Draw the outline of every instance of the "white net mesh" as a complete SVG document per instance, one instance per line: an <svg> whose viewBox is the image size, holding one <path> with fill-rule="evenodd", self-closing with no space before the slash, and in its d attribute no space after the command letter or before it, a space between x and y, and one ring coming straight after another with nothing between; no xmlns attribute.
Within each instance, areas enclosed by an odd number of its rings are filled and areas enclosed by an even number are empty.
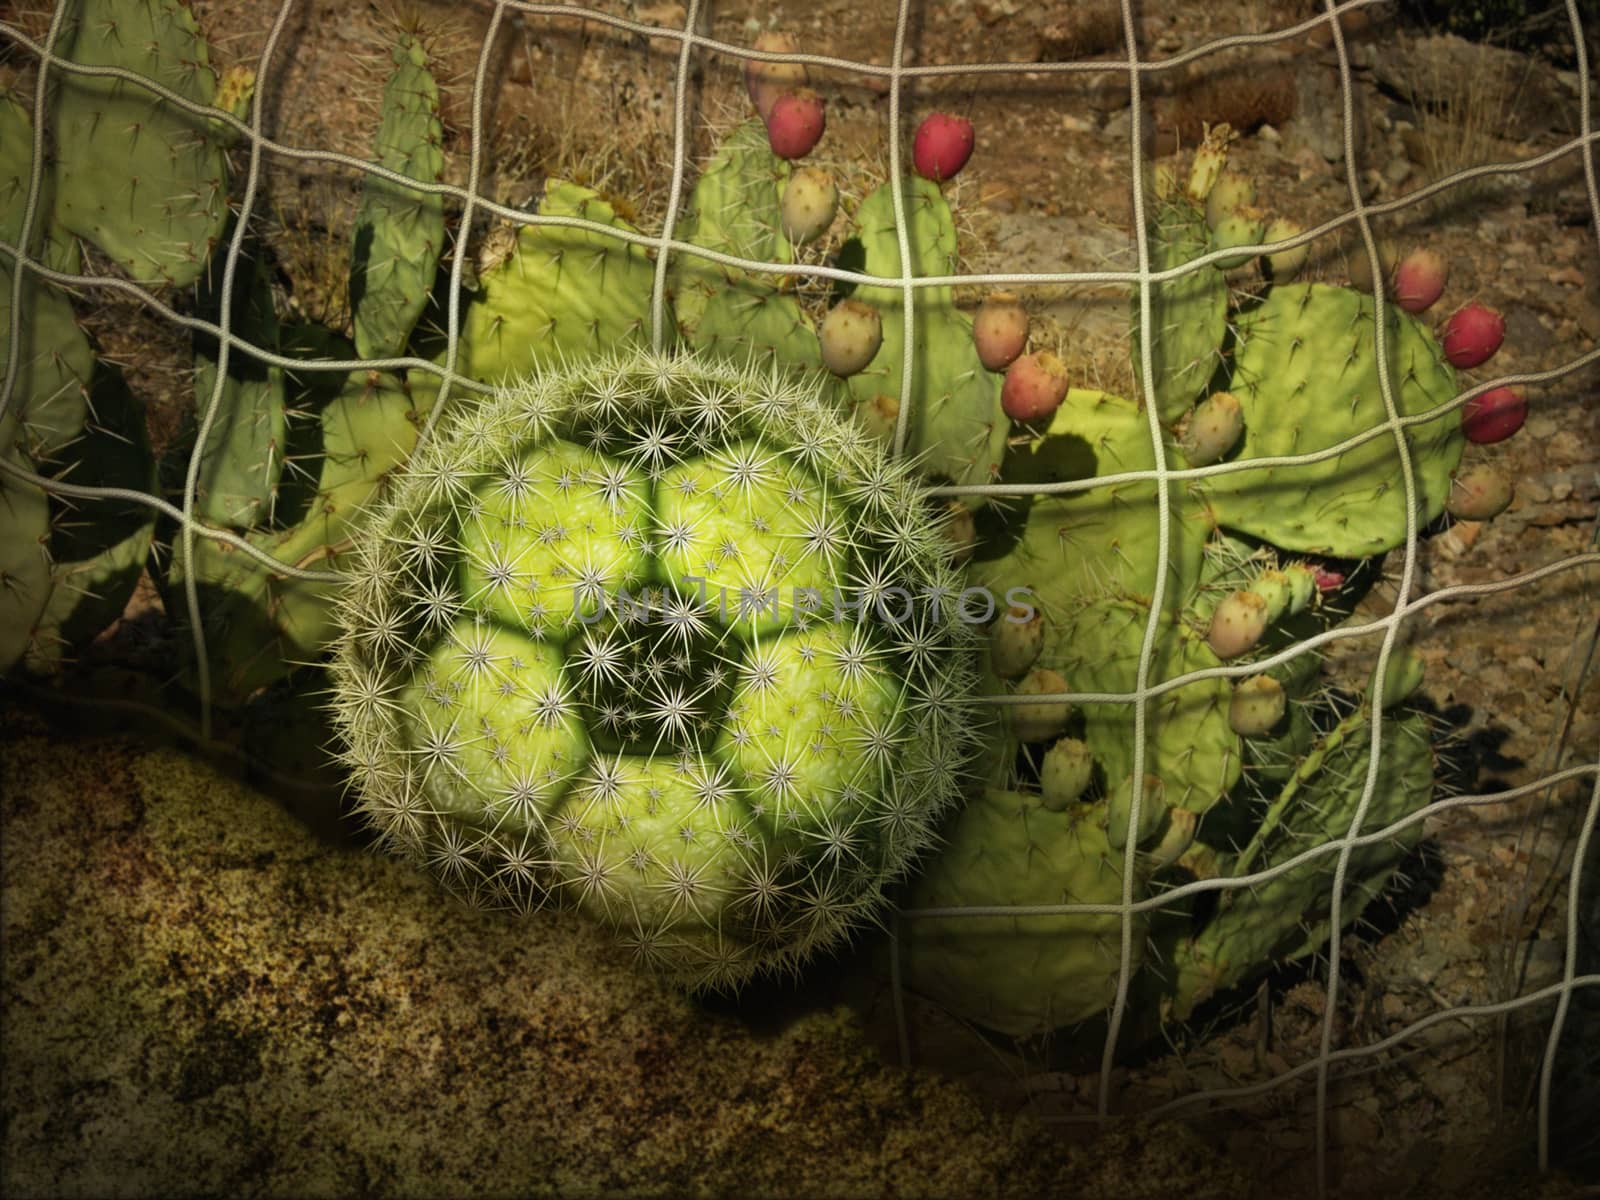
<svg viewBox="0 0 1600 1200"><path fill-rule="evenodd" d="M888 65L811 54L765 55L706 35L708 3L689 0L679 28L568 5L505 2L492 4L472 77L465 184L422 184L351 155L281 143L264 127L293 4L280 5L259 51L257 87L248 120L197 105L170 89L118 68L82 66L56 54L69 4L57 5L42 39L4 22L0 35L33 62L34 161L17 242L0 248L18 266L11 279L10 343L19 344L28 275L86 293L121 292L173 327L212 334L220 343L217 384L203 412L180 506L141 492L41 477L2 457L0 471L80 502L136 501L179 523L186 558L202 536L229 545L287 578L336 582L342 576L277 561L237 534L203 524L194 516L201 447L222 403L227 360L236 354L297 371L413 370L435 374L442 383L425 431L453 395L488 389L457 370L470 239L459 235L450 250L443 364L420 358L302 361L251 344L233 331L232 286L270 161L324 164L448 198L462 232L487 216L513 224L569 225L645 247L655 253L651 338L658 350L667 336L668 273L675 256L691 255L736 269L899 287L906 325L895 447L903 453L912 414L915 290L959 284L997 286L1127 285L1137 289L1142 328L1152 327L1152 285L1209 268L1223 250L1167 271L1152 270L1147 230L1144 92L1153 76L1232 50L1266 48L1325 27L1339 62L1348 210L1287 241L1245 248L1254 254L1279 251L1353 228L1381 289L1375 220L1485 179L1526 173L1575 156L1581 161L1592 230L1600 230L1587 35L1576 0L1566 0L1579 83L1580 133L1534 158L1475 165L1386 203L1364 202L1356 140L1351 60L1339 19L1380 0L1333 4L1313 19L1266 33L1222 38L1166 58L1144 58L1134 8L1125 0L1121 12L1131 119L1128 144L1137 266L1131 270L880 278L834 266L757 262L709 250L675 237L690 169L692 73L708 55L790 61L881 82L888 97L887 159L902 264L910 262L901 154L908 83L929 77L1006 78L1021 69L1009 61L904 66L914 10L909 0L899 3ZM1373 712L1368 768L1360 802L1346 835L1269 869L1237 878L1195 881L1156 897L1136 899L1133 839L1126 845L1121 904L901 912L895 923L950 916L1112 914L1122 918L1120 979L1109 1017L1095 1106L1100 1119L1112 1113L1114 1049L1127 1012L1134 965L1134 916L1207 891L1256 886L1323 856L1335 857L1320 1047L1315 1057L1250 1087L1192 1092L1148 1115L1258 1096L1310 1076L1316 1095L1315 1141L1319 1179L1327 1180L1329 1086L1337 1068L1352 1061L1377 1060L1444 1022L1488 1022L1523 1009L1551 1008L1538 1089L1539 1157L1548 1161L1552 1081L1570 1004L1579 988L1600 986L1600 975L1578 974L1579 899L1600 816L1600 758L1590 746L1569 766L1555 737L1541 776L1509 790L1444 798L1388 827L1366 828L1379 773L1382 710ZM1386 422L1314 454L1169 471L1154 398L1151 338L1140 341L1146 408L1156 469L1046 485L997 484L943 487L937 494L999 496L1083 491L1135 480L1156 482L1159 564L1134 692L1124 695L1065 693L1050 698L1079 703L1132 702L1134 818L1143 799L1147 712L1154 698L1201 678L1251 675L1309 649L1347 639L1377 638L1380 678L1407 622L1433 608L1523 589L1551 576L1595 569L1600 553L1574 555L1510 577L1426 590L1418 567L1417 482L1404 430L1439 415L1403 416L1396 405L1383 321L1373 323ZM1457 808L1537 802L1562 784L1587 784L1590 792L1572 846L1560 980L1494 1004L1444 1007L1369 1045L1339 1047L1335 1019L1345 978L1340 947L1351 853ZM1171 546L1168 482L1333 459L1365 441L1392 439L1407 500L1407 528L1391 612L1375 620L1343 625L1263 662L1198 672L1152 685L1153 657ZM146 289L117 276L64 273L20 252L40 230L49 88L58 71L121 78L171 105L228 123L242 136L243 179L236 184L237 222L221 253L221 311L215 324L186 315ZM670 181L660 233L634 234L581 218L542 215L497 202L482 192L492 77L507 22L531 18L586 22L676 46ZM1592 349L1549 370L1490 379L1453 398L1451 410L1506 384L1539 385L1572 375L1600 360ZM201 738L211 736L211 685L195 575L185 581L199 676ZM1025 69L1044 79L1109 70L1102 61L1028 63ZM1592 623L1578 630L1572 655L1580 670L1566 704L1576 706L1592 643ZM896 953L891 957L902 1055L912 1061ZM14 401L21 357L11 354L0 388L0 413ZM994 704L1018 703L1015 696L993 696Z"/></svg>

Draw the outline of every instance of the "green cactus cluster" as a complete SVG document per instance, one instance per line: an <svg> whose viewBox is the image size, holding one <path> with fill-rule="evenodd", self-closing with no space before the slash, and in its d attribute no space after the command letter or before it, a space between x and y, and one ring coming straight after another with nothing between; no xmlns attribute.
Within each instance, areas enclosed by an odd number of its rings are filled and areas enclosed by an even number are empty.
<svg viewBox="0 0 1600 1200"><path fill-rule="evenodd" d="M1231 471L1168 484L1164 577L1153 478L1039 495L1023 506L1014 536L973 563L972 581L994 588L1026 585L1034 611L1028 625L994 625L988 689L1026 701L1003 706L984 758L986 797L955 816L946 847L909 888L903 964L908 985L977 1024L1010 1037L1036 1038L1106 1014L1122 962L1122 918L1101 913L915 918L917 909L1123 903L1127 842L1134 841L1132 897L1146 902L1190 880L1242 878L1348 835L1366 784L1374 712L1399 703L1421 681L1415 658L1395 654L1385 684L1352 708L1321 683L1317 655L1309 652L1252 676L1171 682L1195 671L1262 660L1338 619L1323 597L1323 561L1372 558L1404 543L1407 529L1400 459L1386 431L1322 462ZM1385 423L1370 297L1342 287L1285 281L1238 304L1229 297L1227 259L1151 287L1153 396L1168 470L1221 460L1231 463L1325 451ZM1133 913L1129 1029L1148 1037L1214 996L1327 944L1335 854L1325 853L1265 883L1225 890L1215 906L1186 900ZM1043 485L1156 468L1145 404L1074 387L1048 423L1012 446L1002 478ZM1217 226L1239 214L1206 198L1225 156L1213 142L1198 154L1188 194L1163 196L1150 227L1152 268L1162 271L1224 247L1261 242L1262 217L1249 210L1245 235ZM1413 813L1433 796L1432 750L1424 717L1400 707L1382 715L1378 782L1361 827L1371 833ZM1389 376L1399 414L1419 418L1456 395L1456 377L1429 332L1409 314L1385 308ZM1464 444L1457 416L1448 414L1405 428L1422 529L1442 512ZM1346 925L1381 891L1419 833L1412 832L1352 851L1342 911ZM1144 745L1136 743L1133 701L1074 705L1031 698L1066 693L1133 695L1148 638ZM1230 408L1243 416L1217 447L1191 430Z"/></svg>
<svg viewBox="0 0 1600 1200"><path fill-rule="evenodd" d="M539 374L458 415L413 460L358 542L334 671L338 718L364 813L388 844L476 902L526 907L557 897L615 933L646 963L691 986L733 988L755 974L791 968L877 912L884 883L902 874L958 797L975 727L975 630L961 621L952 600L961 591L939 529L910 472L823 404L815 388L772 369L736 368L694 355L622 354Z"/></svg>
<svg viewBox="0 0 1600 1200"><path fill-rule="evenodd" d="M203 531L158 564L171 612L196 588L213 700L236 705L333 650L334 709L361 810L387 845L472 901L522 908L557 900L599 923L652 967L691 987L735 988L762 972L787 971L882 913L884 885L907 876L903 974L908 986L997 1034L1036 1037L1102 1017L1116 995L1131 932L1130 1027L1144 1034L1327 940L1332 853L1207 904L1169 903L1134 913L918 916L916 910L1154 900L1189 879L1239 879L1344 836L1361 800L1377 731L1380 759L1366 830L1425 805L1433 785L1428 728L1403 700L1418 679L1410 658L1355 704L1329 693L1312 653L1233 677L1173 682L1195 671L1259 662L1337 620L1324 560L1373 560L1442 513L1463 448L1458 415L1427 416L1458 393L1455 374L1423 324L1384 306L1385 370L1417 486L1411 515L1390 430L1308 465L1249 464L1330 450L1385 423L1374 299L1356 290L1293 280L1294 254L1272 256L1271 289L1241 296L1228 285L1238 254L1154 284L1131 322L1139 398L1074 386L1046 419L1014 427L953 288L859 282L834 289L856 320L859 356L829 354L819 289L786 276L674 252L657 329L655 251L588 227L534 222L465 295L455 367L489 391L439 406L439 372L377 367L400 356L445 364L435 327L448 222L441 196L375 176L366 180L352 241L351 330L333 331L279 314L269 246L245 232L227 305L234 333L301 366L284 368L197 336L195 411L162 476L172 486L198 456L194 516L291 566L346 574L348 583L276 572ZM177 112L127 82L66 77L50 99L60 157L45 173L32 255L74 271L81 237L146 286L194 289L195 311L216 320L224 301L214 247L230 237L225 126ZM829 260L883 280L957 275L956 225L945 187L918 176L876 186L821 235L786 233L784 193L795 172L753 122L731 129L695 181L674 234L695 247L781 267ZM148 510L71 504L9 474L0 477L0 665L47 671L116 616L148 558L154 530ZM0 453L38 474L150 489L155 471L137 404L78 328L66 293L27 275L15 394L0 419ZM198 101L242 112L249 80L215 81L194 18L178 1L78 2L61 45L75 61L126 67ZM1150 266L1161 272L1262 240L1269 226L1217 137L1205 143L1185 190L1165 189L1148 219ZM433 185L445 174L437 90L422 41L407 32L394 45L373 158L405 179ZM1342 916L1354 921L1411 844L1406 836L1351 851ZM597 192L551 178L537 213L637 233ZM0 197L23 195L29 179L27 114L0 103ZM929 499L926 484L1074 485L1015 501ZM978 653L962 592L1005 598ZM1153 687L1139 723L1132 700L1072 705L1061 694L1127 695ZM1154 472L1222 463L1223 472L1159 483ZM0 235L17 240L21 204L8 204ZM88 186L86 162L126 187ZM327 359L373 363L354 372L317 369ZM15 264L0 263L7 307Z"/></svg>

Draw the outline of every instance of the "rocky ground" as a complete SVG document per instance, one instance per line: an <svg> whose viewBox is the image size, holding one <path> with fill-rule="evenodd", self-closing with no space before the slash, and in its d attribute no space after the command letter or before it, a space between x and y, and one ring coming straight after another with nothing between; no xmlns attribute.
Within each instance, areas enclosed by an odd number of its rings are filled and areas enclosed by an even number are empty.
<svg viewBox="0 0 1600 1200"><path fill-rule="evenodd" d="M1177 1109L1187 1127L1097 1126L1095 1073L991 1044L910 1000L909 1044L918 1072L901 1073L894 1011L870 950L808 987L714 1012L657 991L576 930L546 917L519 924L445 907L426 882L354 848L327 787L248 790L221 771L123 730L74 737L81 709L47 725L11 709L0 754L5 836L6 1194L597 1192L936 1194L1263 1194L1308 1188L1316 1098L1303 1078L1246 1101ZM938 106L974 120L978 152L954 192L968 269L1063 273L1132 266L1131 125L1120 12L1096 3L1038 8L1001 0L956 0L913 8L907 62L1011 61L1016 74L924 78L903 99L910 118ZM1367 933L1347 938L1336 1044L1367 1047L1445 1009L1521 996L1560 977L1572 831L1589 785L1573 784L1435 817L1406 889ZM1332 1176L1342 1194L1453 1194L1525 1178L1533 1142L1526 1114L1553 1000L1511 1018L1446 1020L1336 1074L1328 1099ZM677 45L567 18L507 13L490 56L484 190L524 204L549 172L577 178L621 200L643 229L659 229L669 187ZM1491 793L1600 756L1600 709L1590 672L1600 573L1590 564L1493 595L1432 605L1415 618L1429 701L1455 734L1445 776L1466 790ZM1578 78L1561 53L1498 51L1396 22L1381 3L1346 17L1357 185L1369 204L1400 199L1464 166L1547 156L1578 134ZM1600 338L1600 253L1578 155L1571 154L1377 218L1380 235L1441 250L1452 266L1447 305L1477 299L1506 313L1508 332L1494 374L1551 372L1593 353ZM1147 74L1144 86L1151 161L1173 163L1208 121L1242 130L1234 157L1273 208L1312 225L1351 207L1337 54L1325 29ZM1518 480L1513 507L1492 524L1460 524L1421 543L1419 589L1497 582L1595 550L1600 485L1600 379L1592 363L1527 387L1533 416L1509 443L1470 450ZM384 14L322 1L296 8L265 84L275 137L365 156L384 51ZM1322 973L1285 977L1203 1040L1117 1069L1114 1110L1136 1114L1205 1090L1263 1083L1315 1058L1325 1017ZM284 248L283 304L338 320L354 179L335 170L275 164L262 202ZM795 31L807 50L883 65L892 57L895 5L703 3L705 33L741 45L767 27ZM1042 332L1087 384L1129 389L1125 294L1059 284L1029 294ZM1247 1L1145 5L1136 30L1144 58L1173 58L1224 35L1286 29L1319 6ZM861 186L884 169L889 100L881 77L816 70L830 112L825 152ZM136 308L103 308L95 330L161 414L182 403L184 343ZM450 174L465 179L473 77L489 7L424 5L445 70ZM746 111L735 59L707 54L694 64L690 137L697 156ZM271 6L219 0L195 5L223 64L256 60ZM683 6L612 3L589 8L681 27ZM1330 669L1362 679L1375 645L1345 642ZM1066 75L1050 64L1099 58L1107 70ZM1368 597L1365 616L1394 603L1392 585ZM1344 256L1328 249L1321 271L1340 278Z"/></svg>

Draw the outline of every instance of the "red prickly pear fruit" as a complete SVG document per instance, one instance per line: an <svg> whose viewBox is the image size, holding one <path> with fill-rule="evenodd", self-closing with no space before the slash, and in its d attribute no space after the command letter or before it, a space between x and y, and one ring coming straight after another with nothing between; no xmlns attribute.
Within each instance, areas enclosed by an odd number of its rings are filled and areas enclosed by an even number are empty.
<svg viewBox="0 0 1600 1200"><path fill-rule="evenodd" d="M1012 362L1005 376L1001 396L1003 410L1011 420L1026 423L1049 418L1061 404L1069 390L1066 368L1056 356L1048 352L1039 352L1020 356Z"/></svg>
<svg viewBox="0 0 1600 1200"><path fill-rule="evenodd" d="M1529 407L1526 398L1512 386L1502 386L1472 398L1464 407L1462 417L1462 431L1467 440L1476 444L1491 444L1504 440L1518 431L1525 422Z"/></svg>
<svg viewBox="0 0 1600 1200"><path fill-rule="evenodd" d="M821 97L812 89L802 88L781 94L773 103L765 120L770 147L775 155L786 160L794 160L809 154L821 138L825 128L824 106Z"/></svg>
<svg viewBox="0 0 1600 1200"><path fill-rule="evenodd" d="M1208 633L1208 643L1219 659L1230 659L1250 651L1263 638L1268 622L1268 605L1265 599L1250 591L1238 590L1226 597L1215 609Z"/></svg>
<svg viewBox="0 0 1600 1200"><path fill-rule="evenodd" d="M1239 682L1234 686L1229 709L1229 724L1233 731L1241 736L1259 736L1273 729L1282 719L1286 711L1286 695L1280 683L1269 675L1258 675Z"/></svg>
<svg viewBox="0 0 1600 1200"><path fill-rule="evenodd" d="M866 367L877 353L882 343L882 324L878 312L867 304L853 300L844 300L832 308L824 319L820 332L820 346L823 362L830 372L841 377L854 375Z"/></svg>
<svg viewBox="0 0 1600 1200"><path fill-rule="evenodd" d="M797 245L806 245L816 240L831 226L837 210L838 191L831 175L819 169L806 167L795 170L785 187L781 200L780 211L781 223L787 237Z"/></svg>
<svg viewBox="0 0 1600 1200"><path fill-rule="evenodd" d="M1499 349L1504 337L1504 317L1495 310L1476 303L1469 303L1451 315L1443 327L1441 341L1447 360L1457 368L1474 368L1486 361Z"/></svg>
<svg viewBox="0 0 1600 1200"><path fill-rule="evenodd" d="M933 113L923 120L916 131L913 144L913 161L917 174L936 183L952 178L965 166L974 148L974 131L970 120L943 113Z"/></svg>
<svg viewBox="0 0 1600 1200"><path fill-rule="evenodd" d="M745 63L745 79L747 91L761 118L765 123L776 100L785 93L805 86L808 80L808 72L803 63L774 63L751 59ZM768 32L759 36L754 43L754 49L776 53L794 53L799 51L798 41L793 35L781 32Z"/></svg>
<svg viewBox="0 0 1600 1200"><path fill-rule="evenodd" d="M1433 305L1442 295L1448 279L1448 264L1441 254L1429 248L1416 248L1398 263L1395 275L1394 298L1399 307L1412 314L1420 314Z"/></svg>
<svg viewBox="0 0 1600 1200"><path fill-rule="evenodd" d="M1020 678L1032 667L1042 650L1044 615L1041 610L1013 605L990 629L990 660L993 671L1000 679Z"/></svg>
<svg viewBox="0 0 1600 1200"><path fill-rule="evenodd" d="M974 343L979 357L985 368L992 371L1003 370L1016 360L1026 347L1029 325L1029 317L1026 309L1015 294L996 290L986 298L975 317L973 329Z"/></svg>
<svg viewBox="0 0 1600 1200"><path fill-rule="evenodd" d="M1485 521L1497 516L1509 506L1513 493L1512 483L1506 474L1492 467L1480 464L1458 472L1453 480L1451 491L1446 503L1446 510L1456 519L1466 521Z"/></svg>
<svg viewBox="0 0 1600 1200"><path fill-rule="evenodd" d="M1344 584L1345 576L1342 572L1332 571L1318 566L1315 570L1315 585L1319 592L1325 594L1336 590Z"/></svg>

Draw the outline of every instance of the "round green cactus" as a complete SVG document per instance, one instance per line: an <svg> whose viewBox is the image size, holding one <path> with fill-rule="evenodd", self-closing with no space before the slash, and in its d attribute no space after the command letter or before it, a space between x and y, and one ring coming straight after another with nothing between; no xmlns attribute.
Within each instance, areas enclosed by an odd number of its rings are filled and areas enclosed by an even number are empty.
<svg viewBox="0 0 1600 1200"><path fill-rule="evenodd" d="M639 352L534 376L458 413L418 455L371 517L341 614L335 709L365 814L388 846L433 869L449 887L475 902L523 907L558 898L610 929L650 965L692 987L732 987L758 972L789 968L875 914L884 884L901 875L960 793L979 731L975 631L965 620L938 509L875 441L826 407L815 388L784 374Z"/></svg>

